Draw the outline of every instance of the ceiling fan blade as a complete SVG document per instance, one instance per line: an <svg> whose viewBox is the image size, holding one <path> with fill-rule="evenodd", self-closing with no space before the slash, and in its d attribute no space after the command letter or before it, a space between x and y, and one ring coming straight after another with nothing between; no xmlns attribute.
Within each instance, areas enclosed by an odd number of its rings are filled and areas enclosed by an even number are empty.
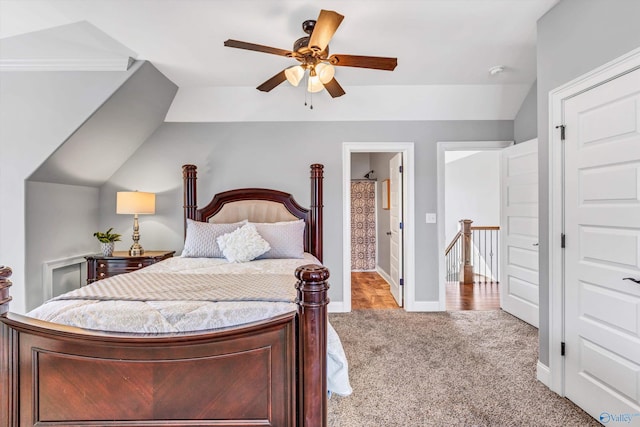
<svg viewBox="0 0 640 427"><path fill-rule="evenodd" d="M384 57L364 56L353 55L333 54L329 59L330 63L335 66L343 66L365 68L384 70L393 71L397 65L397 58Z"/></svg>
<svg viewBox="0 0 640 427"><path fill-rule="evenodd" d="M268 92L275 88L275 87L279 85L286 80L285 70L283 70L277 74L266 81L256 88L261 91Z"/></svg>
<svg viewBox="0 0 640 427"><path fill-rule="evenodd" d="M254 51L273 54L282 56L291 57L293 53L292 51L261 45L230 39L224 42L224 46Z"/></svg>
<svg viewBox="0 0 640 427"><path fill-rule="evenodd" d="M337 13L338 12L327 10L321 10L315 25L308 44L309 48L315 51L320 52L324 51L329 43L334 34L344 18L344 16Z"/></svg>
<svg viewBox="0 0 640 427"><path fill-rule="evenodd" d="M333 98L339 97L345 94L344 90L334 77L333 79L328 82L329 83L324 84L324 86L327 91L331 96Z"/></svg>

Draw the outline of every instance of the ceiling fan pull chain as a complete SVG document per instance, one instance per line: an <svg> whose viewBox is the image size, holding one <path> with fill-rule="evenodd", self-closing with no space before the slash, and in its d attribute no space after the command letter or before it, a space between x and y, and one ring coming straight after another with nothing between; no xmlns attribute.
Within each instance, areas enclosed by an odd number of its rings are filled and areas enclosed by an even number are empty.
<svg viewBox="0 0 640 427"><path fill-rule="evenodd" d="M305 100L304 105L306 106L308 105L307 100L307 95L309 92L309 96L310 102L309 100L310 109L312 110L313 108L312 93L305 89ZM307 88L309 87L309 83L310 73L305 73L306 81L305 87Z"/></svg>

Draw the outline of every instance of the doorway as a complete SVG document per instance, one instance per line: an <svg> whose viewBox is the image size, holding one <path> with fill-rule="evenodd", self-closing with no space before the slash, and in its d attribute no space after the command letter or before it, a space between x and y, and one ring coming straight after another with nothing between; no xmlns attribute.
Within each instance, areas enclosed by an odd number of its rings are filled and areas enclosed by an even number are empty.
<svg viewBox="0 0 640 427"><path fill-rule="evenodd" d="M500 150L473 150L471 151L445 151L445 215L441 219L445 224L445 241L448 242L445 252L446 263L446 311L477 310L495 310L500 308L500 291L498 281L499 268L500 180ZM464 229L468 229L470 240L470 261L474 271L459 271L466 239Z"/></svg>
<svg viewBox="0 0 640 427"><path fill-rule="evenodd" d="M452 236L448 240L447 235L446 180L446 152L464 152L475 151L480 153L501 150L513 144L513 141L470 141L466 142L438 142L438 169L438 203L437 218L439 253L439 310L445 311L450 307L454 309L492 309L499 305L499 294L496 283L493 288L490 283L477 284L473 283L463 285L459 284L459 277L456 276L454 284L448 285L451 281L448 275L448 268L445 259L445 253ZM456 221L470 218L455 218L449 228L457 233ZM482 265L487 264L485 257ZM487 293L486 284L491 292ZM496 203L500 203L498 198ZM453 231L449 231L450 236ZM500 160L496 159L498 164ZM498 165L495 166L499 170Z"/></svg>
<svg viewBox="0 0 640 427"><path fill-rule="evenodd" d="M401 180L395 191L401 193L395 194L385 187L391 181L378 180L377 189L379 204L386 197L390 207L394 197L402 204L395 209L401 208L403 213L402 224L398 224L396 228L402 227L403 240L395 240L399 245L398 249L402 255L396 257L401 277L397 279L398 284L397 295L404 303L405 310L411 310L415 301L414 274L414 227L413 218L414 204L413 197L414 177L413 166L414 162L413 153L413 143L343 143L343 279L343 299L341 307L337 304L333 303L332 311L350 312L352 308L352 274L351 270L352 260L352 227L351 204L352 155L359 155L364 153L379 154L383 153L387 154L398 153L402 164L403 173L394 180ZM380 250L376 251L377 264L387 260L391 263L391 243L387 251L382 250L387 247L383 244L378 246ZM379 226L376 234L377 240L385 241L392 236L387 236L387 231L392 232L390 224L381 235ZM386 168L379 167L378 177L385 176L391 172L388 165ZM389 267L385 280L391 283L391 271Z"/></svg>
<svg viewBox="0 0 640 427"><path fill-rule="evenodd" d="M402 187L401 170L402 154L391 152L351 153L351 249L352 309L380 309L399 308L403 305L400 281L403 277L402 266L402 231L398 226L402 220Z"/></svg>

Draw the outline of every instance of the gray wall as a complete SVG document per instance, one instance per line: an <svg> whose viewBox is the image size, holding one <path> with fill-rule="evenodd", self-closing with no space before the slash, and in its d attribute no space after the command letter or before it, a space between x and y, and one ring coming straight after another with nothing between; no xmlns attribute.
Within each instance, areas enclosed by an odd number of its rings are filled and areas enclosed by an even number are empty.
<svg viewBox="0 0 640 427"><path fill-rule="evenodd" d="M0 263L14 268L11 310L18 313L26 312L28 303L32 306L32 301L27 302L27 294L35 295L41 292L41 283L25 283L26 257L26 220L25 180L76 130L139 68L138 63L125 72L0 72L0 156L2 163L0 170L0 198L4 206L0 211ZM48 222L50 227L56 227L54 223Z"/></svg>
<svg viewBox="0 0 640 427"><path fill-rule="evenodd" d="M99 252L99 247L93 233L98 230L98 211L99 191L96 187L76 186L35 182L26 182L26 251L28 255L26 261L26 283L32 285L27 290L27 302L28 310L44 303L42 288L36 285L43 283L42 268L44 262L75 256ZM81 285L79 274L75 288Z"/></svg>
<svg viewBox="0 0 640 427"><path fill-rule="evenodd" d="M377 244L377 249L378 267L384 271L388 275L390 275L390 237L386 233L391 230L390 225L390 210L382 209L382 185L384 180L390 178L389 169L389 163L391 159L396 153L371 153L371 168L376 171L377 181L377 192L378 196L377 201L377 233L378 237Z"/></svg>
<svg viewBox="0 0 640 427"><path fill-rule="evenodd" d="M14 268L11 311L22 313L42 303L42 262L95 252L98 248L93 232L97 231L99 220L99 184L103 184L163 121L177 87L149 63L138 61L125 72L3 72L0 76L0 153L3 163L0 173L0 197L8 208L0 211L0 263ZM32 177L43 183L24 182ZM51 182L75 185L46 185Z"/></svg>
<svg viewBox="0 0 640 427"><path fill-rule="evenodd" d="M156 215L141 218L142 245L147 249L170 249L181 250L183 243L182 215L181 164L193 163L199 166L198 192L204 196L232 188L257 186L275 188L294 194L302 205L309 205L309 164L316 162L325 164L325 263L332 272L330 297L336 301L342 301L342 216L344 207L342 201L342 142L370 142L415 142L416 276L416 297L418 301L438 301L437 255L438 251L436 228L427 226L422 219L426 212L436 212L436 141L513 140L513 121L436 121L426 122L404 121L399 122L276 122L230 123L164 123L100 189L100 228L115 227L118 233L131 228L131 217L115 214L115 192L124 188L157 192ZM131 243L128 238L115 248L124 249ZM199 200L201 205L210 200Z"/></svg>
<svg viewBox="0 0 640 427"><path fill-rule="evenodd" d="M28 180L73 185L98 187L103 184L164 121L166 114L178 88L149 62L142 62L138 70L77 130L32 174Z"/></svg>
<svg viewBox="0 0 640 427"><path fill-rule="evenodd" d="M499 170L501 151L489 150L480 152L445 164L445 218L439 219L445 221L445 245L449 244L458 232L460 219L473 219L473 226L500 226L500 175Z"/></svg>
<svg viewBox="0 0 640 427"><path fill-rule="evenodd" d="M536 138L538 130L537 125L537 81L534 82L522 104L514 120L514 136L516 144L525 141Z"/></svg>
<svg viewBox="0 0 640 427"><path fill-rule="evenodd" d="M365 179L363 176L372 170L370 163L370 153L351 153L351 179Z"/></svg>
<svg viewBox="0 0 640 427"><path fill-rule="evenodd" d="M557 124L548 122L548 93L555 88L632 50L640 47L640 0L563 0L539 20L537 29L538 117L539 161L539 211L540 243L540 323L539 327L540 349L539 360L547 366L549 362L549 309L548 302L550 285L548 281L549 269L549 216L548 193L549 178L548 149L550 128Z"/></svg>

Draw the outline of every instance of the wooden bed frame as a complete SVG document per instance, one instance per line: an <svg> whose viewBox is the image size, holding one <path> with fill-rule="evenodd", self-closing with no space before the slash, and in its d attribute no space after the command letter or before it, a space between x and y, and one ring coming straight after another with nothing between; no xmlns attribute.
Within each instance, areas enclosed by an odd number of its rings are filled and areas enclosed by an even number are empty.
<svg viewBox="0 0 640 427"><path fill-rule="evenodd" d="M0 426L247 426L326 426L327 396L326 375L328 282L329 272L322 266L308 265L296 269L298 311L244 326L192 333L152 334L132 334L97 332L41 321L8 312L11 269L0 266ZM237 200L263 200L280 202L295 216L306 221L305 249L322 260L322 193L323 165L313 164L311 168L311 210L300 207L291 195L277 191L260 189L234 190L218 194L205 208L197 209L196 182L196 166L183 165L185 218L206 221L226 203Z"/></svg>

